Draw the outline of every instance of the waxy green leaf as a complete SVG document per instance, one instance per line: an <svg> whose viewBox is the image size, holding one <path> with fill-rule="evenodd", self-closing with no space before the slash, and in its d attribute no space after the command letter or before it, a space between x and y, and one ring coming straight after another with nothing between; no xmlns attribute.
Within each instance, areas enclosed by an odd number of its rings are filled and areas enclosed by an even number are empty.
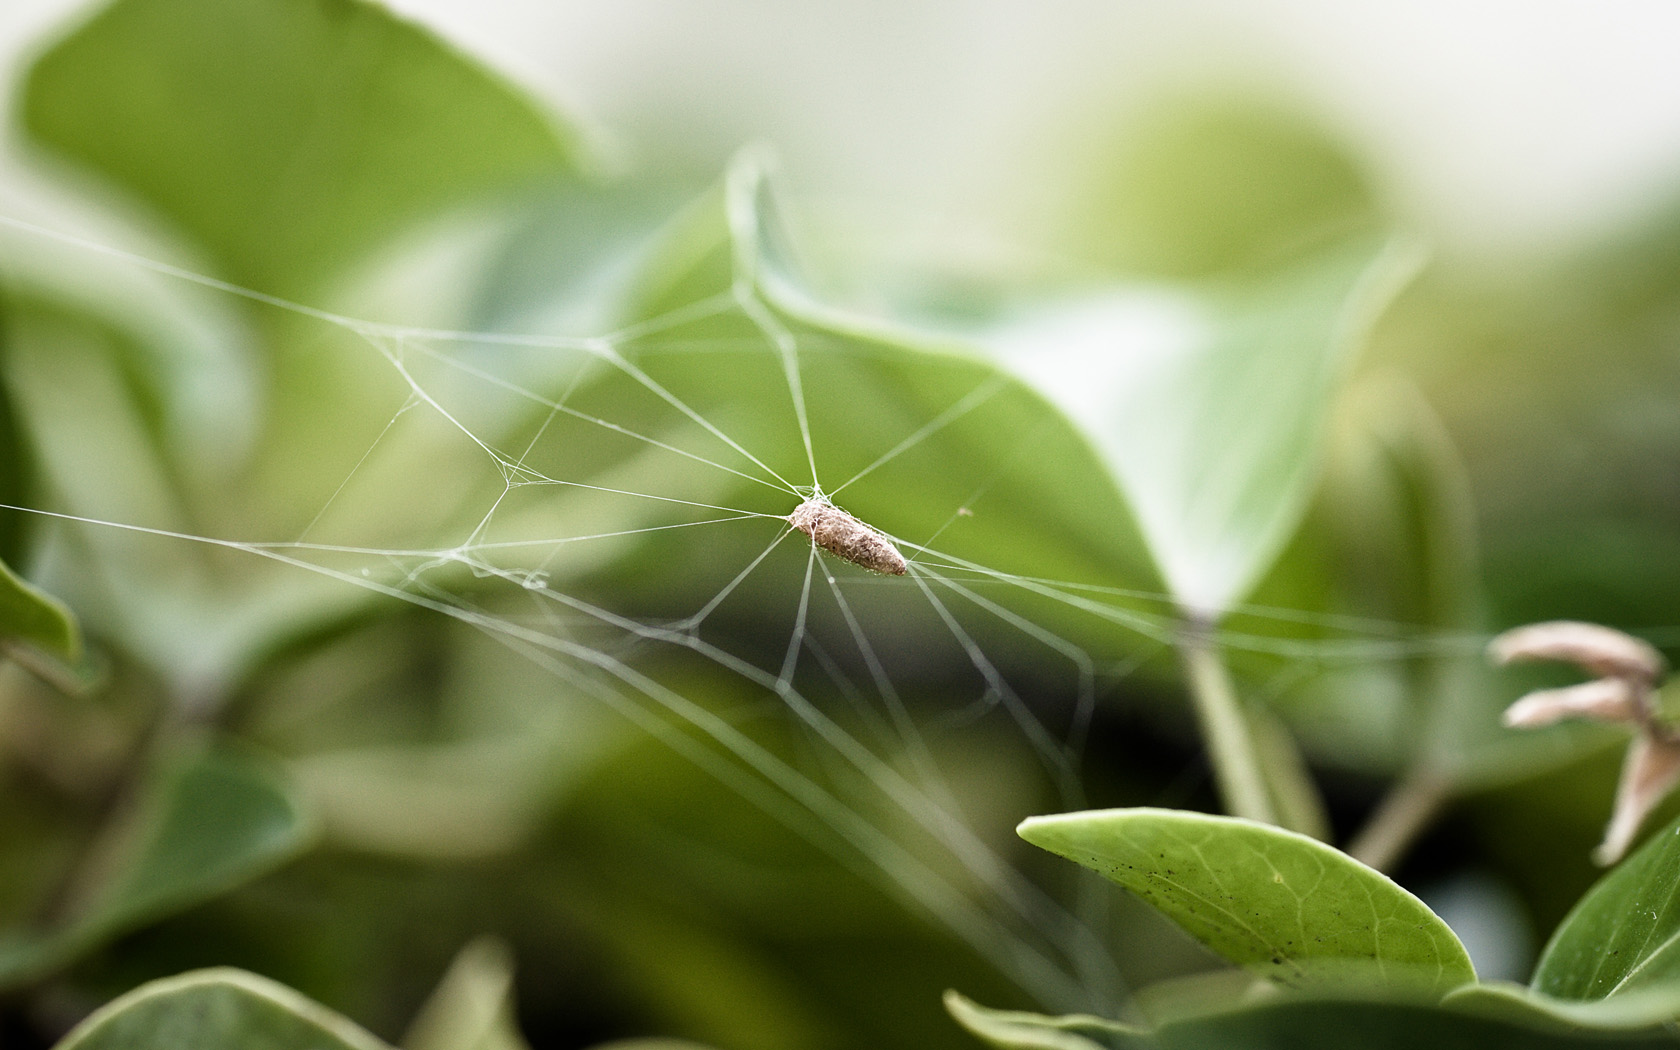
<svg viewBox="0 0 1680 1050"><path fill-rule="evenodd" d="M1417 898L1380 873L1307 836L1248 821L1182 811L1143 808L1085 812L1030 818L1017 829L1025 840L1092 869L1143 898L1219 955L1286 985L1298 987L1357 985L1371 981L1443 992L1476 978L1467 953L1452 931Z"/></svg>
<svg viewBox="0 0 1680 1050"><path fill-rule="evenodd" d="M192 972L148 983L98 1009L56 1045L55 1050L323 1050L389 1050L388 1046L350 1021L276 982L236 969L220 968Z"/></svg>
<svg viewBox="0 0 1680 1050"><path fill-rule="evenodd" d="M1582 899L1558 927L1543 952L1531 982L1536 991L1563 1000L1597 1000L1680 981L1680 823L1670 824L1603 878Z"/></svg>

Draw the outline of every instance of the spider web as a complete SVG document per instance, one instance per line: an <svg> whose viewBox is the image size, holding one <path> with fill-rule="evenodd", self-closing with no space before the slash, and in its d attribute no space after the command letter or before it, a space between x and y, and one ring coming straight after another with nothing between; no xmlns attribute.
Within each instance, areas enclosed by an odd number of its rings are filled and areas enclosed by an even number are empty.
<svg viewBox="0 0 1680 1050"><path fill-rule="evenodd" d="M1056 539L1022 531L1011 544L969 538L994 518L1031 520L1031 509L1001 505L1058 445L1028 426L1001 462L963 458L972 434L1020 425L1019 390L990 369L954 358L935 401L897 389L889 350L788 325L750 284L664 310L633 326L587 338L444 330L374 322L268 296L184 269L8 219L8 227L249 304L362 387L330 405L346 419L324 447L278 450L274 461L310 467L282 536L168 528L51 508L26 508L99 534L142 533L173 547L215 547L323 580L335 589L418 606L460 621L512 647L568 688L620 713L806 839L963 940L1046 1006L1067 1010L1109 1007L1119 985L1089 901L1063 902L1030 880L997 846L996 830L971 827L951 778L948 739L975 720L1004 720L1033 753L1066 809L1080 807L1084 743L1098 708L1136 680L1158 680L1179 625L1169 598L1078 562L1044 554ZM1397 623L1248 607L1243 623L1279 629L1223 632L1224 648L1268 660L1274 693L1337 666L1379 665L1480 646L1481 637L1431 635ZM787 524L786 514L819 492L887 535L909 560L905 578L881 578L821 554ZM661 662L674 653L698 659L727 678L740 699L723 709L671 683ZM819 758L803 762L778 753L744 727L769 709L798 729Z"/></svg>

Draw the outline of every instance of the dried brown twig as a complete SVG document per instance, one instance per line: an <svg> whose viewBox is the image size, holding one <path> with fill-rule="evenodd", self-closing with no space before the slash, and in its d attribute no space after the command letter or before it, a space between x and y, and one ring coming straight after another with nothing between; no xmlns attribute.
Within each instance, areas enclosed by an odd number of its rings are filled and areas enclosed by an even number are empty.
<svg viewBox="0 0 1680 1050"><path fill-rule="evenodd" d="M1667 669L1661 653L1642 640L1601 625L1555 620L1514 629L1493 639L1488 655L1500 665L1518 661L1553 660L1573 663L1597 677L1577 685L1528 693L1509 707L1503 716L1506 726L1529 728L1543 726L1573 717L1629 725L1635 730L1624 764L1612 813L1603 841L1593 854L1595 862L1607 866L1622 858L1647 815L1680 781L1680 731L1663 721L1657 700L1657 683Z"/></svg>

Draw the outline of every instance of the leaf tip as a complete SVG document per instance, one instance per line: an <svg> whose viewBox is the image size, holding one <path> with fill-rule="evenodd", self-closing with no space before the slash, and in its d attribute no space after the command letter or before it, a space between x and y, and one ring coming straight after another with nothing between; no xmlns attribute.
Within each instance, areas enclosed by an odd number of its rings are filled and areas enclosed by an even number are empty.
<svg viewBox="0 0 1680 1050"><path fill-rule="evenodd" d="M1025 841L1039 847L1048 849L1047 840L1053 838L1052 830L1060 815L1037 815L1028 817L1020 822L1016 828L1017 835Z"/></svg>

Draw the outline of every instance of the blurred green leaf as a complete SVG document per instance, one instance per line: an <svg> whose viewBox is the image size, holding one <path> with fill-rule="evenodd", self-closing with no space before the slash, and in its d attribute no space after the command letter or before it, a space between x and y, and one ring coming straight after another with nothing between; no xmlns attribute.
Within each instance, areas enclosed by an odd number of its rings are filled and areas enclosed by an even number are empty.
<svg viewBox="0 0 1680 1050"><path fill-rule="evenodd" d="M1057 170L1076 172L1063 219L1063 238L1070 249L1114 271L1186 277L1269 265L1286 255L1375 222L1379 209L1367 178L1344 146L1293 109L1233 93L1225 98L1184 98L1147 112L1083 122L1072 162Z"/></svg>
<svg viewBox="0 0 1680 1050"><path fill-rule="evenodd" d="M1672 1046L1675 1038L1667 1031L1640 1033L1562 1028L1553 1021L1531 1017L1490 1017L1450 1007L1420 1003L1344 1000L1317 1000L1286 997L1162 1025L1154 1034L1162 1050L1220 1050L1237 1047L1287 1047L1293 1050L1341 1050L1354 1045L1366 1050L1525 1050L1570 1050Z"/></svg>
<svg viewBox="0 0 1680 1050"><path fill-rule="evenodd" d="M570 685L557 684L552 672L482 628L424 610L401 609L320 639L265 667L258 684L238 698L242 737L284 759L289 776L320 826L324 844L340 850L443 864L509 855L527 845L561 798L634 731L599 700ZM506 619L520 613L530 597L522 591L484 598L478 610L486 616ZM419 662L436 668L421 679L414 672Z"/></svg>
<svg viewBox="0 0 1680 1050"><path fill-rule="evenodd" d="M468 322L472 330L590 336L612 331L624 320L627 296L646 283L649 262L669 247L670 224L708 185L671 185L663 182L627 181L601 186L585 184L556 186L528 201L480 271ZM519 358L521 368L497 374L540 389L547 361L537 354Z"/></svg>
<svg viewBox="0 0 1680 1050"><path fill-rule="evenodd" d="M10 391L4 383L0 383L0 503L15 506L26 506L31 498L35 471L30 449L20 429ZM0 559L24 564L28 552L25 541L34 523L24 514L0 513ZM10 344L9 319L11 303L7 294L19 265L12 257L17 253L0 251L7 259L6 273L0 276L0 362L4 357Z"/></svg>
<svg viewBox="0 0 1680 1050"><path fill-rule="evenodd" d="M1531 984L1537 992L1562 1000L1596 1000L1680 981L1680 822L1676 820L1595 884L1561 923L1543 951Z"/></svg>
<svg viewBox="0 0 1680 1050"><path fill-rule="evenodd" d="M1280 991L1276 984L1248 969L1224 967L1151 982L1137 989L1130 1004L1133 1013L1155 1027L1175 1021L1220 1012L1241 1004L1255 1001Z"/></svg>
<svg viewBox="0 0 1680 1050"><path fill-rule="evenodd" d="M1194 284L1148 286L1134 283L1018 310L1014 317L987 327L976 337L1010 370L1046 396L1082 431L1121 490L1174 601L1193 620L1215 625L1253 590L1294 537L1317 489L1333 408L1371 325L1420 264L1415 247L1361 235L1288 261ZM1322 831L1314 788L1288 735L1265 730L1265 745L1279 760L1262 763L1253 725L1214 648L1190 645L1180 638L1192 693L1226 810L1268 822L1283 817L1299 830Z"/></svg>
<svg viewBox="0 0 1680 1050"><path fill-rule="evenodd" d="M1606 1010L1560 1009L1544 1005L1524 990L1500 986L1468 985L1453 993L1440 1005L1396 999L1315 998L1278 993L1244 1002L1231 1001L1148 1029L1137 1029L1079 1016L1059 1017L985 1009L951 992L946 1001L953 1015L983 1041L1006 1050L1091 1050L1106 1047L1116 1050L1228 1050L1232 1048L1287 1047L1302 1050L1339 1050L1352 1046L1399 1050L1580 1050L1675 1045L1672 1031L1655 1029L1650 1018L1614 1017Z"/></svg>
<svg viewBox="0 0 1680 1050"><path fill-rule="evenodd" d="M1143 898L1220 955L1289 986L1356 983L1373 979L1442 992L1476 978L1470 960L1455 934L1418 899L1381 874L1315 840L1271 826L1189 812L1143 808L1031 817L1018 830L1025 840L1092 869Z"/></svg>
<svg viewBox="0 0 1680 1050"><path fill-rule="evenodd" d="M505 943L489 938L481 938L464 946L409 1028L401 1043L403 1050L531 1050L520 1033L512 1004L513 958Z"/></svg>
<svg viewBox="0 0 1680 1050"><path fill-rule="evenodd" d="M616 1040L610 1043L598 1044L589 1050L710 1050L704 1045L684 1040L659 1038Z"/></svg>
<svg viewBox="0 0 1680 1050"><path fill-rule="evenodd" d="M1379 371L1356 382L1337 403L1321 485L1296 535L1256 591L1253 610L1240 609L1227 620L1225 633L1234 673L1250 681L1287 674L1308 648L1322 655L1321 665L1305 682L1278 695L1272 706L1301 734L1303 743L1320 762L1364 770L1395 770L1424 761L1434 770L1489 777L1490 760L1466 769L1465 752L1517 743L1498 723L1493 683L1480 652L1481 591L1469 481L1439 420L1411 383L1393 371ZM1267 614L1278 609L1303 610L1292 622ZM1251 651L1270 643L1274 652Z"/></svg>
<svg viewBox="0 0 1680 1050"><path fill-rule="evenodd" d="M1451 435L1419 389L1405 375L1386 368L1362 377L1337 407L1334 440L1327 471L1328 501L1337 515L1336 538L1342 553L1335 566L1352 577L1344 582L1351 612L1408 628L1444 631L1475 625L1481 602L1474 499L1470 482ZM1406 668L1428 676L1430 668Z"/></svg>
<svg viewBox="0 0 1680 1050"><path fill-rule="evenodd" d="M1598 999L1584 1000L1554 998L1521 985L1502 982L1479 983L1455 990L1446 997L1444 1004L1458 1011L1544 1027L1554 1027L1566 1030L1598 1029L1607 1032L1663 1027L1672 1039L1672 1025L1680 1016L1680 983L1668 981Z"/></svg>
<svg viewBox="0 0 1680 1050"><path fill-rule="evenodd" d="M1085 443L1044 399L976 355L971 345L843 313L815 300L788 265L763 158L748 153L733 165L722 183L672 219L636 269L617 325L633 334L592 356L580 351L544 352L539 363L555 373L541 388L565 395L565 412L550 419L524 461L542 476L599 487L586 490L527 487L502 505L508 534L587 535L631 528L642 534L571 546L553 568L611 550L614 603L664 608L679 616L704 606L787 529L780 520L803 498L791 489L819 483L848 510L899 540L929 581L972 582L968 561L998 572L1158 591L1160 583L1112 486ZM982 585L983 598L1008 604L1053 635L1067 626L1098 650L1135 652L1137 640L1052 596ZM805 549L788 540L728 596L741 608L778 609L805 570ZM891 605L894 616L933 617L927 598L906 578L854 600ZM1114 618L1153 627L1128 610L1157 603L1104 596L1088 604L1120 607ZM498 351L495 364L525 375L523 359ZM717 521L720 507L759 515L739 522ZM648 529L684 522L709 522L706 529ZM563 309L571 292L557 288L556 309ZM542 313L541 304L524 304L519 314ZM967 597L952 604L970 620Z"/></svg>
<svg viewBox="0 0 1680 1050"><path fill-rule="evenodd" d="M630 996L655 1030L738 1050L807 1050L840 1045L912 1049L962 1045L938 1002L947 983L999 1000L1034 979L1060 1002L1083 1002L1073 981L1046 979L1037 958L1062 959L1053 909L1039 929L1021 922L1015 909L986 888L990 873L950 858L952 853L863 774L831 761L823 771L823 785L880 836L876 844L844 840L852 823L826 806L811 812L759 791L738 775L745 768L705 756L664 732L631 738L568 799L559 824L521 870L536 894L548 902L548 925L590 931L590 981L605 984L596 997ZM1042 792L1034 757L1011 726L971 726L927 741L951 795L961 799L981 838L973 848L990 851L1021 844L1006 833L1022 794ZM768 716L737 678L701 663L662 680L691 702L722 713L755 712L735 723L773 753L801 762L808 732L794 720ZM919 885L902 882L891 858L899 847L927 860L929 876Z"/></svg>
<svg viewBox="0 0 1680 1050"><path fill-rule="evenodd" d="M1074 1015L1053 1017L1029 1012L996 1010L980 1006L955 991L948 991L944 998L946 1008L957 1022L988 1044L1006 1050L1102 1050L1106 1048L1146 1048L1154 1045L1145 1030L1090 1016Z"/></svg>
<svg viewBox="0 0 1680 1050"><path fill-rule="evenodd" d="M367 594L292 567L148 532L215 534L209 524L236 506L249 512L252 500L230 498L231 481L169 457L155 424L154 404L130 379L139 336L94 316L38 299L19 297L7 315L11 344L4 368L21 425L38 457L39 471L54 493L56 510L93 520L94 525L62 525L79 539L85 553L46 581L74 604L91 631L115 642L165 674L180 701L214 706L255 656L274 644L277 635L341 615L367 601Z"/></svg>
<svg viewBox="0 0 1680 1050"><path fill-rule="evenodd" d="M1216 622L1249 593L1293 535L1318 482L1329 414L1371 324L1419 265L1416 249L1362 237L1275 271L1180 287L1131 286L1028 310L984 338L1002 363L1047 396L1083 430L1124 492L1170 591L1184 610Z"/></svg>
<svg viewBox="0 0 1680 1050"><path fill-rule="evenodd" d="M865 473L847 502L876 495L897 519L863 511L862 517L896 536L916 535L899 524L925 504L944 520L930 516L925 529L939 537L939 549L915 563L931 575L947 565L969 562L997 570L1049 579L1112 580L1116 586L1154 590L1157 580L1146 566L1133 516L1109 501L1099 514L1093 500L1113 489L1112 460L1091 471L1090 439L1068 431L1067 420L1045 412L1035 421L1016 412L1002 417L1006 398L1015 399L1014 384L1003 386L1010 368L1031 381L1049 375L1087 401L1094 387L1107 397L1110 387L1090 381L1091 361L1068 356L1069 342L1038 329L1033 352L1020 359L1006 351L998 391L970 409L961 390L934 370L956 354L973 354L974 342L942 341L837 309L819 300L803 281L770 193L763 159L748 153L736 162L722 187L681 216L646 272L628 320L652 326L710 303L709 316L636 344L638 366L655 359L666 390L679 388L665 379L683 358L662 356L666 344L694 359L696 346L712 347L706 356L717 364L702 379L728 390L731 403L745 399L775 407L783 428L780 442L752 442L754 449L769 448L775 458L761 457L783 477L802 481L814 472L797 457L808 439L810 458L817 464L852 445ZM1333 264L1317 261L1332 276L1327 289L1320 273L1294 279L1281 305L1249 286L1181 298L1197 311L1198 338L1206 314L1214 346L1192 348L1264 373L1267 367L1243 360L1246 354L1278 345L1271 354L1293 363L1302 356L1289 342L1304 324L1311 335L1334 341L1335 327L1360 309L1344 302L1370 269L1372 244L1347 249ZM889 390L897 396L943 389L943 402L965 415L907 449L892 449L893 430L869 431L870 408ZM1310 782L1287 737L1273 733L1267 743L1280 760L1265 765L1273 783L1265 785L1302 829L1323 830ZM1069 610L1022 604L1020 592L1005 599L1051 634L1074 638L1098 652L1113 652L1114 639L1100 640L1088 614L1083 626L1069 626ZM1324 405L1290 391L1285 409L1308 418L1286 417L1279 426L1303 425L1315 439L1339 373L1315 392ZM1166 638L1160 619L1126 615L1124 602L1106 602L1111 610L1070 602L1073 609L1141 630L1154 641ZM899 376L884 382L848 362L846 372L837 368L837 350L895 355ZM760 345L753 368L762 377L749 396L737 384L751 371L742 363L722 368L722 347ZM986 464L990 476L965 471L975 496L952 484L959 464ZM876 472L866 457L872 448L908 453ZM1046 396L1078 425L1091 422L1072 406L1052 389ZM943 424L939 400L924 397L921 418ZM1142 321L1145 336L1159 340L1160 332L1149 327L1184 319L1152 315ZM1136 457L1147 459L1162 438L1151 432ZM1226 392L1234 405L1253 401L1247 389ZM716 394L689 394L684 384L683 403L701 404ZM1247 436L1232 440L1219 452L1239 455ZM1061 557L1033 564L1027 556L1053 550ZM981 538L1005 513L1007 529ZM1223 421L1232 408L1221 404L1208 412ZM1300 500L1310 493L1311 473L1302 476ZM917 434L914 422L904 422L899 433ZM1218 377L1219 369L1204 366L1202 378ZM1032 517L1015 518L1016 508L1032 508ZM1055 453L1046 439L1054 427L1057 433ZM1008 335L994 340L1021 351ZM1214 474L1235 474L1217 464L1209 468ZM817 479L834 477L824 462ZM890 488L883 483L896 476L906 481ZM916 502L892 496L915 491ZM971 505L979 493L986 497L985 507ZM938 463L933 470L914 470L923 463ZM1265 566L1258 560L1245 571L1257 572ZM951 495L940 500L932 496L942 488ZM1280 461L1296 450L1277 449ZM971 391L984 390L982 373ZM1157 550L1156 564L1170 569ZM730 434L751 433L736 425Z"/></svg>
<svg viewBox="0 0 1680 1050"><path fill-rule="evenodd" d="M205 749L180 755L163 762L146 781L137 806L128 819L113 827L82 883L68 920L43 931L15 932L0 940L0 986L28 981L117 936L218 895L273 868L296 854L308 842L309 824L287 789L262 762L229 750Z"/></svg>
<svg viewBox="0 0 1680 1050"><path fill-rule="evenodd" d="M576 172L580 142L511 87L416 26L360 0L244 0L117 0L37 59L22 88L23 124L38 142L101 173L162 211L214 254L233 280L276 294L303 295L397 232L460 206Z"/></svg>
<svg viewBox="0 0 1680 1050"><path fill-rule="evenodd" d="M468 206L520 199L534 187L576 190L584 157L580 138L503 80L380 6L349 0L200 3L189 0L118 0L39 57L23 90L23 120L40 144L90 166L165 212L237 281L311 302L344 301L344 269L413 227L436 233ZM156 425L155 390L122 390L118 374L157 372L150 343L179 341L112 291L119 282L85 279L75 305L131 324L79 326L123 331L98 349L113 359L93 362L57 396L36 387L32 416L44 449L63 462L102 442L64 437L87 427L107 431L104 450L186 452L144 463L53 462L77 514L208 537L298 537L390 548L448 547L471 529L504 485L484 446L433 412L402 413L410 389L373 339L321 320L224 298L216 302L251 340L265 389L219 390L214 400L236 418L216 428L215 456L133 438ZM168 672L179 693L212 707L259 656L283 640L355 613L370 596L339 581L176 542L157 543L95 527L86 532L112 578L95 590L126 643ZM411 246L356 286L364 301L439 263L432 249L467 251L442 235ZM465 420L493 444L510 424L543 411L530 400L507 396ZM35 324L34 357L91 349L86 333ZM439 289L469 284L454 272L409 295L458 328ZM453 371L416 376L442 396ZM69 389L96 386L103 415Z"/></svg>
<svg viewBox="0 0 1680 1050"><path fill-rule="evenodd" d="M75 618L62 602L19 577L4 563L0 561L0 638L7 644L22 642L36 647L68 663L75 663L81 657L81 637Z"/></svg>
<svg viewBox="0 0 1680 1050"><path fill-rule="evenodd" d="M387 1045L344 1018L280 984L241 970L221 968L193 972L151 982L109 1003L82 1022L58 1044L54 1050L389 1050Z"/></svg>

